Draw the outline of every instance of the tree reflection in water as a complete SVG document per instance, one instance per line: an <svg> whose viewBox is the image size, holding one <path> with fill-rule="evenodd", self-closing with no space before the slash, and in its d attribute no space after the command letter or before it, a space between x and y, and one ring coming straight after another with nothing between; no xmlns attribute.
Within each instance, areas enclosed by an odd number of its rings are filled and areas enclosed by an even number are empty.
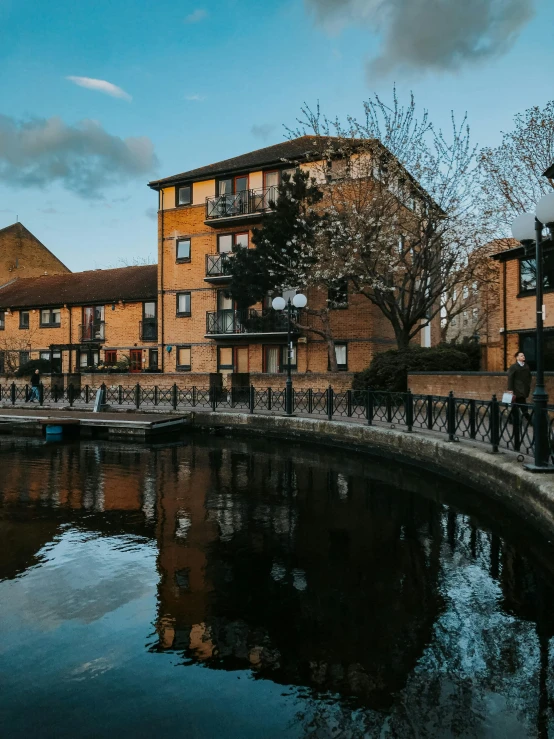
<svg viewBox="0 0 554 739"><path fill-rule="evenodd" d="M198 438L193 445L155 449L94 443L48 449L27 441L35 451L35 464L4 467L0 500L0 537L10 545L0 551L0 578L12 578L40 561L40 551L67 522L104 535L131 533L157 542L159 574L155 653L179 653L183 665L200 664L214 670L249 670L254 677L279 684L298 701L297 728L302 735L315 737L412 736L547 736L551 719L549 646L553 631L552 553L539 537L532 538L475 493L436 476L350 454L273 444ZM0 455L21 447L24 442L3 440Z"/></svg>

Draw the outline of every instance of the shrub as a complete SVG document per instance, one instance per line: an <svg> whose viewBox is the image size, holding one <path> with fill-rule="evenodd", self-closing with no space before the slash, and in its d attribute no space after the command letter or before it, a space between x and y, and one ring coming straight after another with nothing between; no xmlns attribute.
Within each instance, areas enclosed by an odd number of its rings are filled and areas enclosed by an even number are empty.
<svg viewBox="0 0 554 739"><path fill-rule="evenodd" d="M464 353L468 356L470 363L469 371L479 371L481 367L481 347L480 342L468 337L464 337L461 342L449 342L440 344L437 348L455 349L456 350Z"/></svg>
<svg viewBox="0 0 554 739"><path fill-rule="evenodd" d="M49 374L51 371L51 364L49 360L43 359L33 359L23 365L16 371L15 375L18 377L29 377L38 369L41 374Z"/></svg>
<svg viewBox="0 0 554 739"><path fill-rule="evenodd" d="M366 388L396 392L407 392L407 377L409 372L420 371L470 371L471 367L468 354L450 347L439 346L431 348L412 347L404 350L390 350L376 355L367 369L355 374L351 388L358 390Z"/></svg>

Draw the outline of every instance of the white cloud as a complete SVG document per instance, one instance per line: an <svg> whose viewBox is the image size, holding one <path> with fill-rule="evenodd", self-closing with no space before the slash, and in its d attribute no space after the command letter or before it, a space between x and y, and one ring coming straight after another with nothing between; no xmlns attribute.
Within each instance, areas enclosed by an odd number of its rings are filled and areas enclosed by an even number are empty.
<svg viewBox="0 0 554 739"><path fill-rule="evenodd" d="M48 119L34 118L22 121L0 114L0 182L19 187L45 187L54 182L60 183L67 189L88 199L101 196L105 186L147 176L152 173L157 163L152 142L148 137L129 137L124 139L110 134L97 121L83 120L70 126L56 116Z"/></svg>
<svg viewBox="0 0 554 739"><path fill-rule="evenodd" d="M200 22L206 18L207 14L206 10L198 8L191 13L185 17L184 22L187 24L192 24Z"/></svg>
<svg viewBox="0 0 554 739"><path fill-rule="evenodd" d="M107 81L87 77L67 76L66 79L81 87L101 92L105 94L131 102L132 96L119 87Z"/></svg>
<svg viewBox="0 0 554 739"><path fill-rule="evenodd" d="M191 94L193 95L188 95L184 98L188 101L201 101L205 100L205 96L204 96L197 94Z"/></svg>

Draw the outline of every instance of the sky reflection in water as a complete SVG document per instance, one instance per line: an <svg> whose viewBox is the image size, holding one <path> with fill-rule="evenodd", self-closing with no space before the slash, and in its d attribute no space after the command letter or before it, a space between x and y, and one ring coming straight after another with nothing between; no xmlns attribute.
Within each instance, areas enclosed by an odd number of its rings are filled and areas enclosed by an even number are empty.
<svg viewBox="0 0 554 739"><path fill-rule="evenodd" d="M51 447L38 441L0 438L0 725L6 737L385 737L547 737L551 716L550 640L553 630L551 551L476 495L442 479L391 464L313 448L201 438L191 444L154 448L95 443Z"/></svg>

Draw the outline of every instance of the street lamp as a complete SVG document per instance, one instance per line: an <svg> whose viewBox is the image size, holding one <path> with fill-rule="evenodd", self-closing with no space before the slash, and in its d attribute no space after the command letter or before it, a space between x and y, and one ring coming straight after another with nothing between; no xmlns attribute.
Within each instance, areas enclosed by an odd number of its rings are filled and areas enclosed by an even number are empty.
<svg viewBox="0 0 554 739"><path fill-rule="evenodd" d="M291 374L292 354L293 348L291 337L292 307L300 309L305 307L307 303L307 299L305 295L298 293L291 299L290 297L286 300L282 297L275 297L272 302L273 309L279 311L287 310L287 355L288 359L287 366L287 375L285 393L285 411L288 416L292 415L293 411L292 377Z"/></svg>
<svg viewBox="0 0 554 739"><path fill-rule="evenodd" d="M534 464L525 465L526 469L536 472L554 471L554 467L549 462L550 453L549 428L546 411L548 398L544 382L543 324L544 320L543 295L543 270L542 253L543 231L544 226L548 227L551 233L554 227L554 193L549 193L541 198L537 204L535 214L529 213L520 214L514 221L512 225L512 236L526 246L535 243L536 297L536 383L533 395L534 413L534 447L535 457Z"/></svg>

